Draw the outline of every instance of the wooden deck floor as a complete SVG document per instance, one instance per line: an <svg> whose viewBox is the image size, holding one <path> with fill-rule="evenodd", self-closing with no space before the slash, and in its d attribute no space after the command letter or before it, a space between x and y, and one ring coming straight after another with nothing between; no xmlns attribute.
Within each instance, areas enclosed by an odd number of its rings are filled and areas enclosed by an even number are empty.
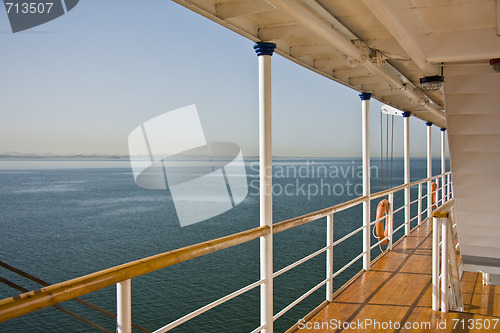
<svg viewBox="0 0 500 333"><path fill-rule="evenodd" d="M373 332L408 332L413 331L436 332L500 332L500 286L483 286L481 274L465 272L462 281L462 290L465 313L450 312L446 314L432 311L431 304L431 278L432 226L428 223L424 223L396 246L392 251L380 259L372 266L372 270L363 273L355 280L330 303L308 321L299 323L297 332L350 332L354 331ZM489 324L489 329L484 327Z"/></svg>

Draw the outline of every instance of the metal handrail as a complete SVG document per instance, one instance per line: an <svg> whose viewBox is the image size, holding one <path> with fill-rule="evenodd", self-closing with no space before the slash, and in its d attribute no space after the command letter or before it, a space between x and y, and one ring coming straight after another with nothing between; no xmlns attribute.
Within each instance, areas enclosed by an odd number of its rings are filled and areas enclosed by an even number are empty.
<svg viewBox="0 0 500 333"><path fill-rule="evenodd" d="M319 219L335 213L343 211L366 201L380 198L407 188L428 182L452 174L448 172L442 174L401 185L367 196L363 196L317 211L273 224L272 230L266 225L205 242L192 245L103 270L74 279L49 286L36 291L32 291L13 297L0 300L0 322L4 321L87 294L123 281L214 252L244 243L267 235L271 232L275 234ZM263 281L259 280L188 314L162 327L154 332L165 332L227 301L261 285ZM273 278L301 264L335 246L367 227L362 226L329 245L289 265L274 273ZM329 277L314 287L275 315L276 319L357 261L367 252L365 251ZM403 227L406 224L401 224L390 236ZM376 245L389 238L389 236L379 241ZM257 332L263 328L262 326L253 331ZM427 194L419 199L423 201ZM395 212L405 207L405 204ZM423 214L422 210L419 214Z"/></svg>
<svg viewBox="0 0 500 333"><path fill-rule="evenodd" d="M145 274L192 259L256 239L270 233L270 227L262 226L256 228L205 242L196 244L131 262L110 268L36 290L21 294L21 295L0 300L0 322L6 321L16 317L78 297L135 277Z"/></svg>
<svg viewBox="0 0 500 333"><path fill-rule="evenodd" d="M309 255L304 257L303 258L298 260L293 263L288 265L281 269L273 273L273 278L275 278L284 273L315 257L321 254L327 250L329 246L325 246Z"/></svg>
<svg viewBox="0 0 500 333"><path fill-rule="evenodd" d="M433 217L442 218L448 218L451 210L454 206L454 201L455 200L451 199L441 206L434 210L432 215Z"/></svg>
<svg viewBox="0 0 500 333"><path fill-rule="evenodd" d="M362 196L343 203L317 211L310 213L297 217L286 220L273 224L273 234L274 234L296 227L319 219L327 216L328 214L335 213L348 209L357 205L367 200L369 196Z"/></svg>

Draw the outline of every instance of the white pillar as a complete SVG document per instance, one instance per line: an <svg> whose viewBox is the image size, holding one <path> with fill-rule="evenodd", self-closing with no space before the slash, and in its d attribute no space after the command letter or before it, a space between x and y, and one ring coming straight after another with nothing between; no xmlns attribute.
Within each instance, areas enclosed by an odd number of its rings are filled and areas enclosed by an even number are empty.
<svg viewBox="0 0 500 333"><path fill-rule="evenodd" d="M443 174L441 178L442 189L441 194L442 192L443 205L446 199L446 193L445 178L444 173L446 172L445 157L446 159L445 152L445 133L446 129L445 128L441 128L441 173Z"/></svg>
<svg viewBox="0 0 500 333"><path fill-rule="evenodd" d="M265 325L265 329L261 332L269 333L273 333L273 265L272 216L272 140L271 85L271 57L277 44L264 42L262 43L257 43L254 47L259 59L259 165L260 187L260 225L270 227L270 233L260 238L260 271L261 279L265 281L261 286L261 325Z"/></svg>
<svg viewBox="0 0 500 333"><path fill-rule="evenodd" d="M446 199L449 200L451 199L451 174L447 174L447 184L446 188L447 186L448 195Z"/></svg>
<svg viewBox="0 0 500 333"><path fill-rule="evenodd" d="M328 280L326 286L326 300L332 303L333 299L333 277L332 279L333 271L333 232L334 228L333 223L333 213L327 215L327 238L326 243L327 241L326 264L326 279Z"/></svg>
<svg viewBox="0 0 500 333"><path fill-rule="evenodd" d="M409 185L410 181L410 150L409 127L409 119L411 115L410 112L403 112L404 122L404 183ZM405 235L409 237L410 231L410 190L408 187L404 189L405 217Z"/></svg>
<svg viewBox="0 0 500 333"><path fill-rule="evenodd" d="M483 285L490 285L491 283L490 273L482 273L482 279Z"/></svg>
<svg viewBox="0 0 500 333"><path fill-rule="evenodd" d="M447 218L442 218L441 221L442 228L441 237L441 243L442 247L441 252L441 311L446 313L448 310L448 259L448 224L450 220Z"/></svg>
<svg viewBox="0 0 500 333"><path fill-rule="evenodd" d="M363 196L367 196L367 198L363 203L363 250L364 254L363 259L363 267L366 271L370 269L370 235L371 237L370 228L370 151L369 120L369 101L372 95L371 93L361 93L360 96L362 103L362 160L363 182Z"/></svg>
<svg viewBox="0 0 500 333"><path fill-rule="evenodd" d="M439 251L440 253L439 244L440 219L434 217L432 221L433 226L432 257L432 307L433 311L439 311L439 272Z"/></svg>
<svg viewBox="0 0 500 333"><path fill-rule="evenodd" d="M422 217L422 183L419 183L418 186L418 215L417 222L419 226L421 225Z"/></svg>
<svg viewBox="0 0 500 333"><path fill-rule="evenodd" d="M393 249L393 242L394 222L394 193L390 193L388 196L388 200L390 205L389 212L389 223L388 242L388 249L391 250Z"/></svg>
<svg viewBox="0 0 500 333"><path fill-rule="evenodd" d="M132 326L131 325L132 321L131 320L131 279L116 283L117 291L117 326L116 333L131 333Z"/></svg>
<svg viewBox="0 0 500 333"><path fill-rule="evenodd" d="M427 130L427 176L428 178L432 177L432 154L431 141L432 137L431 132L433 122L426 122ZM427 183L427 215L428 219L432 219L432 188L431 183L433 182L429 179Z"/></svg>

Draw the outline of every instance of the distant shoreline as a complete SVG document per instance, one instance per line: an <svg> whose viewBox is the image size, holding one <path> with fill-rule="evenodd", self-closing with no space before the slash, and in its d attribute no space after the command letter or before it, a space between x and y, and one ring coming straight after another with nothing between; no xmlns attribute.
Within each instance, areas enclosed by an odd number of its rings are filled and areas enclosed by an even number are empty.
<svg viewBox="0 0 500 333"><path fill-rule="evenodd" d="M13 154L8 153L6 154L0 154L0 159L129 159L129 155L101 155L97 154L85 155L81 154L67 155L62 155L50 154L46 155L30 154Z"/></svg>
<svg viewBox="0 0 500 333"><path fill-rule="evenodd" d="M101 155L97 154L85 155L81 154L69 155L60 155L50 154L46 155L30 154L16 154L0 154L0 160L50 160L122 160L130 160L129 155ZM317 159L340 159L345 160L347 159L360 160L361 156L351 157L314 156L273 156L273 159L308 159L312 160ZM258 159L258 156L243 156L247 159ZM370 160L381 160L380 156L372 156ZM418 156L412 157L410 159L426 159L426 157ZM396 157L395 155L394 159L397 160L403 159L403 157ZM440 157L433 157L433 159L440 159ZM143 158L149 159L148 155ZM449 160L448 155L445 160Z"/></svg>

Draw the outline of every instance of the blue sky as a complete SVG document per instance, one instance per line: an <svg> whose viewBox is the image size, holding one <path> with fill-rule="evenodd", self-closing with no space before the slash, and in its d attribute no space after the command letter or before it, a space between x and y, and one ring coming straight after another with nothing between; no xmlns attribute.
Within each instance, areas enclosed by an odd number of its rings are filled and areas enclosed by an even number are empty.
<svg viewBox="0 0 500 333"><path fill-rule="evenodd" d="M208 141L229 141L240 145L245 156L258 155L258 64L252 42L168 0L84 0L64 16L38 27L15 34L11 32L5 9L0 10L0 153L14 151L23 153L86 154L127 154L127 137L134 128L149 119L168 111L195 103ZM361 104L357 92L320 76L274 54L273 59L273 154L277 156L361 156ZM425 124L419 119L411 118L411 156L425 156ZM372 155L380 156L380 102L371 100L371 125ZM395 155L402 155L402 118L395 118ZM433 153L439 157L440 136L438 128L433 127Z"/></svg>

